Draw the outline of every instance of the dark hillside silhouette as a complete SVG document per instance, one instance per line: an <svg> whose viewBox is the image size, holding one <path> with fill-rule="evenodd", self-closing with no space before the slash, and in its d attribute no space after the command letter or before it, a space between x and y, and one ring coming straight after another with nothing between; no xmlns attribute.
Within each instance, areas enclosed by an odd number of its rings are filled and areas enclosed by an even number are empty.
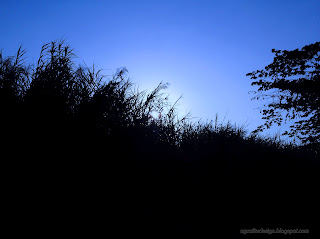
<svg viewBox="0 0 320 239"><path fill-rule="evenodd" d="M261 228L289 228L310 229L314 234L317 226L313 216L317 216L317 179L319 172L319 160L317 152L304 147L246 133L244 128L234 126L229 123L221 124L217 120L205 123L194 123L186 117L178 119L175 104L171 104L164 92L168 85L161 82L152 92L138 92L126 75L127 70L122 68L109 80L93 67L75 66L73 50L62 41L46 44L42 48L39 60L35 66L27 66L23 61L24 51L20 48L15 57L5 57L0 53L0 124L3 142L1 146L1 168L4 179L7 214L5 220L13 233L18 227L26 233L69 235L80 234L92 237L96 234L110 235L111 231L118 234L139 235L145 234L151 237L155 235L191 235L202 238L202 234L241 237L240 229Z"/></svg>

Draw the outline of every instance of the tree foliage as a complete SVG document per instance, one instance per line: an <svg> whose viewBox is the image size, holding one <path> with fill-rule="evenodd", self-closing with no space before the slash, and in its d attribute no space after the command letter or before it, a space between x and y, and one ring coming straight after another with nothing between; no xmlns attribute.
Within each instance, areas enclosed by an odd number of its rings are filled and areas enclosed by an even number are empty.
<svg viewBox="0 0 320 239"><path fill-rule="evenodd" d="M271 49L275 56L273 62L267 66L262 70L258 70L247 74L253 81L251 85L260 87L254 93L257 95L252 99L263 100L267 102L261 110L265 123L257 128L256 132L262 131L274 124L278 125L293 120L290 131L287 131L283 134L291 137L295 136L305 144L316 145L320 143L320 41L316 43L304 46L302 49L296 49L291 51L285 50L279 50Z"/></svg>

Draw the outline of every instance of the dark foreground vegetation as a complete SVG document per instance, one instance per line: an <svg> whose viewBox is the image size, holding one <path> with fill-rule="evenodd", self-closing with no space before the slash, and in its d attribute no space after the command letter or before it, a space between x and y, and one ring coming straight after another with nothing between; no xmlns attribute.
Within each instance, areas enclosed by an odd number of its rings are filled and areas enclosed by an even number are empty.
<svg viewBox="0 0 320 239"><path fill-rule="evenodd" d="M71 236L78 234L95 239L96 234L109 235L114 232L118 235L146 235L152 238L156 235L173 236L192 235L196 238L202 238L203 234L225 238L241 237L240 229L260 228L309 229L311 234L316 232L317 222L319 160L317 151L307 146L299 146L261 137L256 134L247 134L244 128L219 123L217 119L207 123L194 123L186 118L177 118L175 105L170 105L163 91L168 85L161 83L152 92L138 92L126 77L126 69L121 69L110 79L105 78L93 68L74 66L72 50L61 42L52 42L42 47L41 54L36 66L28 66L23 62L24 51L20 48L16 57L5 57L0 54L0 87L1 167L4 189L5 226L10 228L11 233Z"/></svg>

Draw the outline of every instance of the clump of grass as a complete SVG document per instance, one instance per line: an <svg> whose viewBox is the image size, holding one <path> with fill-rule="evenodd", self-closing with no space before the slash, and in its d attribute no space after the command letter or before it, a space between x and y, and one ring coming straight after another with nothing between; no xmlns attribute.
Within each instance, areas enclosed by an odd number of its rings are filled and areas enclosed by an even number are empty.
<svg viewBox="0 0 320 239"><path fill-rule="evenodd" d="M177 104L179 99L172 104L165 92L169 84L161 82L151 91L138 91L128 77L126 68L119 68L115 75L111 77L104 76L101 70L96 70L94 65L90 67L84 66L76 66L74 62L75 52L62 41L54 41L43 46L36 67L26 66L24 58L25 51L20 47L15 57L5 57L0 52L0 85L1 97L0 102L4 116L2 126L16 122L6 129L14 129L22 135L32 134L56 141L57 137L65 138L72 142L84 142L90 139L101 142L105 142L110 150L118 150L127 147L134 151L137 147L149 154L153 152L162 152L161 155L166 154L174 155L185 150L202 150L202 154L210 155L214 152L222 152L224 147L231 152L225 154L237 154L237 150L245 154L257 148L271 151L298 150L298 146L293 142L285 142L277 136L271 137L262 137L257 134L248 134L245 126L233 125L229 122L219 121L217 114L214 120L203 122L191 122L189 115L179 118L177 112ZM246 152L241 148L244 144Z"/></svg>
<svg viewBox="0 0 320 239"><path fill-rule="evenodd" d="M177 110L178 99L173 104L165 93L169 85L162 82L151 91L138 91L127 75L127 69L121 68L111 77L105 76L93 66L76 66L73 60L75 56L71 48L61 41L48 43L42 47L39 60L35 67L25 65L22 59L24 51L20 48L15 57L4 57L0 53L0 130L5 141L2 145L3 167L8 174L4 176L12 184L11 188L19 193L14 197L19 199L12 208L19 208L21 196L20 188L24 188L26 204L32 209L32 215L54 205L59 209L59 221L65 212L70 212L70 205L75 205L72 220L88 225L88 221L82 222L85 217L96 227L100 222L102 208L107 208L106 215L110 216L110 208L114 208L113 215L119 218L118 226L122 229L131 226L137 229L146 222L158 231L167 229L162 223L171 218L175 229L181 225L193 228L197 235L207 224L207 209L212 207L216 197L226 201L225 208L236 208L230 200L239 200L242 209L233 213L234 216L241 215L241 210L251 210L252 219L257 217L256 209L262 205L260 199L253 208L251 202L259 195L264 199L263 204L268 206L278 195L272 189L294 191L297 187L293 182L299 181L299 185L305 185L313 181L318 172L319 162L308 160L319 157L313 148L305 149L284 141L277 136L271 137L263 137L257 134L248 134L245 125L239 126L230 122L220 121L217 114L214 120L203 122L190 120L190 116L178 117ZM152 211L144 215L147 220L132 225L137 215L141 216L144 211ZM304 195L297 199L293 202L289 208L300 204L302 199L309 204ZM270 207L278 206L274 212L282 212L282 204L274 203ZM261 188L271 188L272 194L261 192ZM121 220L131 215L133 220ZM289 181L291 185L291 190L286 189ZM46 189L49 200L45 200ZM54 226L57 218L52 218L53 224ZM207 230L212 232L211 223ZM79 207L83 217L79 217ZM165 218L158 218L161 213ZM300 179L294 181L298 174ZM151 219L150 214L156 215ZM220 192L217 188L224 188ZM279 187L279 181L283 186Z"/></svg>

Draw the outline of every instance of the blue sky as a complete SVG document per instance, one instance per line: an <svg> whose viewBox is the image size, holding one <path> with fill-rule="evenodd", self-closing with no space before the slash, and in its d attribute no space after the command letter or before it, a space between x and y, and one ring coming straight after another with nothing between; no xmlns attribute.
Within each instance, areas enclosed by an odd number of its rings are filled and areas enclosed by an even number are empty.
<svg viewBox="0 0 320 239"><path fill-rule="evenodd" d="M247 91L254 90L250 85L250 79L244 74L262 68L272 62L273 56L270 49L295 49L320 40L320 0L271 0L205 1L201 0L189 1L162 0L158 1L121 0L107 1L57 0L53 1L39 0L30 1L0 0L0 46L6 55L12 55L22 43L28 51L27 57L31 61L36 62L43 44L62 37L75 49L80 61L90 65L94 63L100 68L106 69L104 74L113 74L118 67L126 67L129 71L129 75L141 90L154 88L160 81L171 83L168 91L173 101L182 95L180 103L181 115L191 109L192 116L204 119L214 119L216 112L222 120L226 114L226 120L239 124L247 122L249 132L263 122L259 113L255 108L261 106L263 102L253 102Z"/></svg>

